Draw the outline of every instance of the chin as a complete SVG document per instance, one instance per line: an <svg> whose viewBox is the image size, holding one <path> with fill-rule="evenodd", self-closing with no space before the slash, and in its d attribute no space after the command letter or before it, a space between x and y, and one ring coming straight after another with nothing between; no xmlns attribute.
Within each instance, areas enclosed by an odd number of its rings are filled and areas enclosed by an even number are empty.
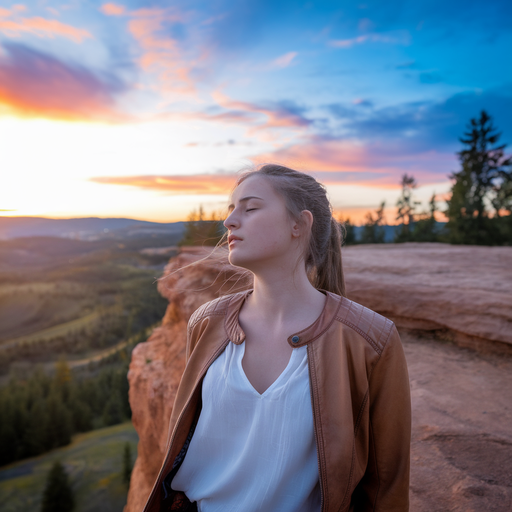
<svg viewBox="0 0 512 512"><path fill-rule="evenodd" d="M249 258L247 258L240 254L236 254L236 252L230 252L228 259L230 264L234 266L240 267L250 271L251 269L251 262L254 262L254 260Z"/></svg>

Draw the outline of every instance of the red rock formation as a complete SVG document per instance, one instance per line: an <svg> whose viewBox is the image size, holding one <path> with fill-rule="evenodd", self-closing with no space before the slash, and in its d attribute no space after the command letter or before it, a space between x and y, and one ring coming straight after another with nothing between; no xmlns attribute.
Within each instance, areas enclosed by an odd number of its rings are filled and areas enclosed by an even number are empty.
<svg viewBox="0 0 512 512"><path fill-rule="evenodd" d="M488 345L506 351L512 344L512 274L510 267L512 248L467 247L436 244L389 245L347 247L344 252L344 263L349 297L393 319L399 327L438 331L462 343L472 343L480 349ZM210 260L186 267L208 253L201 249L189 248L171 260L165 271L166 279L159 281L159 292L170 301L161 327L155 330L146 343L139 344L133 352L129 374L131 403L134 425L139 435L138 457L133 471L126 512L141 512L162 461L167 438L167 426L176 390L184 365L187 320L196 308L219 295L234 292L250 285L250 280L236 272L224 259ZM447 429L453 437L458 428L448 417L434 426L429 406L439 414L439 406L424 400L427 392L418 383L428 382L429 370L418 361L414 366L415 349L412 344L406 351L411 369L421 368L422 375L411 373L411 380L418 389L413 396L413 481L416 485L415 510L433 510L430 505L420 508L421 503L436 503L446 473L440 470L433 474L420 464L432 450L422 441L426 432L439 434ZM434 457L440 457L438 448L427 456L441 468L445 467ZM434 371L452 373L457 370L443 366L440 360ZM469 492L451 472L450 477L465 493ZM444 437L444 449L449 451L450 437ZM422 486L426 474L430 475L425 490ZM422 497L422 492L430 495L430 501ZM450 495L450 507L456 498Z"/></svg>
<svg viewBox="0 0 512 512"><path fill-rule="evenodd" d="M442 244L407 243L401 244L365 245L346 248L344 254L344 267L347 278L347 293L348 297L392 319L398 327L441 332L445 339L483 351L488 350L512 353L512 247L453 246Z"/></svg>

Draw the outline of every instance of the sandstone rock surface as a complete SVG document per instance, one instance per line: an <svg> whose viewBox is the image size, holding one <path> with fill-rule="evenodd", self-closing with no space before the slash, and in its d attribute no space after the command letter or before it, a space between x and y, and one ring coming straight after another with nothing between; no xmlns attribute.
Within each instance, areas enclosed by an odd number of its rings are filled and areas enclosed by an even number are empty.
<svg viewBox="0 0 512 512"><path fill-rule="evenodd" d="M413 406L413 433L411 479L411 511L508 511L512 508L512 357L481 354L491 347L491 352L507 353L512 345L512 248L450 246L439 244L402 244L349 247L343 251L348 297L393 319L401 330L410 372ZM133 422L140 437L137 460L133 471L126 512L141 512L163 459L167 437L167 426L175 394L184 365L187 320L196 308L220 294L231 293L250 286L250 281L223 260L210 260L186 267L206 254L203 249L189 249L172 259L166 269L167 278L159 282L159 291L170 301L161 327L155 330L146 343L139 344L133 352L129 375ZM445 339L477 348L479 352L469 351L450 344L433 341L441 336Z"/></svg>
<svg viewBox="0 0 512 512"><path fill-rule="evenodd" d="M409 243L405 244L362 245L347 248L344 252L344 266L347 284L347 296L393 320L400 327L445 332L450 340L484 350L488 349L508 351L512 346L512 247L453 246L442 244Z"/></svg>

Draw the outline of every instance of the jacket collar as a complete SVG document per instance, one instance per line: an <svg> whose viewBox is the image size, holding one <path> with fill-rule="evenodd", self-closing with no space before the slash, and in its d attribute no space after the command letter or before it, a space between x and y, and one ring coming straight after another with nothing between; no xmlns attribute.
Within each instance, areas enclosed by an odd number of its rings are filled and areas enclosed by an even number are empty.
<svg viewBox="0 0 512 512"><path fill-rule="evenodd" d="M335 319L341 305L343 299L339 296L333 293L322 290L319 290L326 295L326 299L323 310L318 318L308 327L298 332L290 334L287 339L289 344L294 348L302 346L316 339L329 329ZM228 336L229 340L236 344L241 344L245 339L245 334L238 321L240 309L248 296L254 290L250 289L233 295L231 300L228 305L225 318L225 329Z"/></svg>

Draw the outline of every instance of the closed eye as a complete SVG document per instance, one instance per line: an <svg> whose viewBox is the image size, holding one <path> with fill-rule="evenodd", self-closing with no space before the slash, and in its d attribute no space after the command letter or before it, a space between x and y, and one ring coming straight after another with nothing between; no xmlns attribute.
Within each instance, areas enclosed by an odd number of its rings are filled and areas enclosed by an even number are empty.
<svg viewBox="0 0 512 512"><path fill-rule="evenodd" d="M254 208L251 208L253 209L247 209L246 212L248 212L253 211L258 209Z"/></svg>

